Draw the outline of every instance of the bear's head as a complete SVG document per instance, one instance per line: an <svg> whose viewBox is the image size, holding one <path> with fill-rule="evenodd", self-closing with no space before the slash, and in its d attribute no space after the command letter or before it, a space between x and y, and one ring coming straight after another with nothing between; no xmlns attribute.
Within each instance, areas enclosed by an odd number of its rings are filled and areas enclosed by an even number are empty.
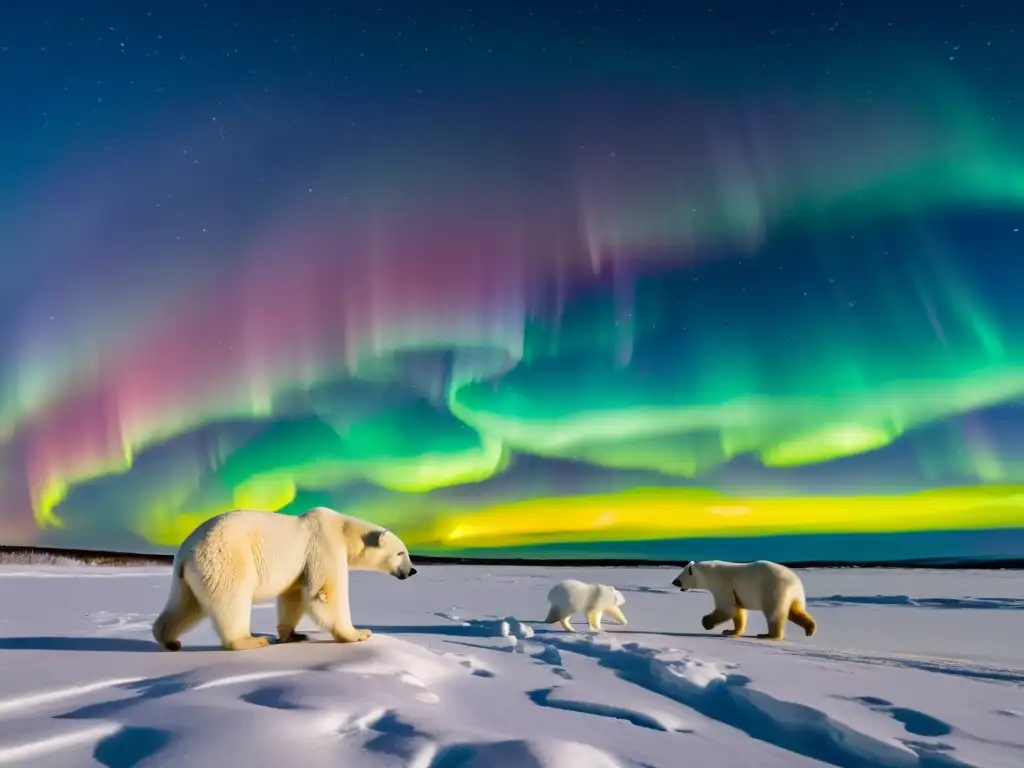
<svg viewBox="0 0 1024 768"><path fill-rule="evenodd" d="M401 580L407 579L417 573L411 562L407 547L397 535L386 529L374 529L362 535L363 547L356 563L350 563L350 567L389 574Z"/></svg>
<svg viewBox="0 0 1024 768"><path fill-rule="evenodd" d="M625 599L622 593L616 588L612 588L612 590L614 601L614 605L618 607L624 605Z"/></svg>
<svg viewBox="0 0 1024 768"><path fill-rule="evenodd" d="M690 589L704 589L703 573L698 563L691 561L685 565L682 571L676 579L672 581L672 585L683 591Z"/></svg>

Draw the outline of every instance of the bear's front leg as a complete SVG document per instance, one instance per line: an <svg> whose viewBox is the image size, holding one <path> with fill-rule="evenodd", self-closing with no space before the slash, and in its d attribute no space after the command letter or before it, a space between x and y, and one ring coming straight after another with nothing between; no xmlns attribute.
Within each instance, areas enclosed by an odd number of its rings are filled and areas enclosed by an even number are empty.
<svg viewBox="0 0 1024 768"><path fill-rule="evenodd" d="M702 625L705 630L712 630L717 626L731 619L733 614L724 610L716 608L716 609L702 618Z"/></svg>
<svg viewBox="0 0 1024 768"><path fill-rule="evenodd" d="M372 630L366 629L361 629L352 627L345 630L334 633L332 635L336 642L343 643L348 643L361 642L368 639L373 635Z"/></svg>
<svg viewBox="0 0 1024 768"><path fill-rule="evenodd" d="M615 606L612 606L605 610L612 618L614 620L622 626L627 626L628 622L624 614L621 609Z"/></svg>
<svg viewBox="0 0 1024 768"><path fill-rule="evenodd" d="M747 613L744 608L737 606L733 619L734 625L733 629L723 631L723 635L727 637L735 637L742 636L746 629L747 617Z"/></svg>
<svg viewBox="0 0 1024 768"><path fill-rule="evenodd" d="M343 643L360 642L372 637L372 631L367 629L357 629L352 625L349 606L347 600L347 591L342 598L338 588L328 585L316 591L309 604L308 611L313 620L326 631L330 633L334 641Z"/></svg>

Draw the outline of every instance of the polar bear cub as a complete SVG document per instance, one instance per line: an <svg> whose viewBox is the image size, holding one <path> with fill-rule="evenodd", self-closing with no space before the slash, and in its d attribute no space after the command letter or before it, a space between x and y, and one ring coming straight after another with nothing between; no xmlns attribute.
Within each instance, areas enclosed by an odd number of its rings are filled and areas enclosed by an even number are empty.
<svg viewBox="0 0 1024 768"><path fill-rule="evenodd" d="M165 650L176 651L182 647L179 638L208 614L225 650L247 650L269 645L268 638L251 636L250 622L253 603L277 598L277 636L280 643L307 639L294 629L306 613L338 642L357 642L369 638L372 631L353 627L349 597L349 570L373 570L404 579L417 574L404 543L396 534L364 520L344 515L325 507L318 507L296 516L250 510L234 510L214 517L199 525L182 543L173 559L171 588L165 607L153 625L153 636Z"/></svg>
<svg viewBox="0 0 1024 768"><path fill-rule="evenodd" d="M571 632L575 631L569 619L575 614L581 613L586 616L590 630L601 631L602 614L607 613L622 626L627 626L627 620L620 608L626 601L619 590L606 585L585 583L577 580L566 580L557 584L549 591L548 600L551 606L544 623L549 624L557 622L565 629Z"/></svg>
<svg viewBox="0 0 1024 768"><path fill-rule="evenodd" d="M807 636L813 635L817 627L815 620L806 610L806 599L803 585L797 573L782 565L764 560L746 563L716 561L689 562L672 584L682 590L697 589L710 591L714 601L714 610L702 619L703 628L710 630L731 619L735 627L722 633L727 636L740 636L746 629L747 610L758 610L763 612L767 620L768 633L756 635L762 639L783 640L786 619L803 628Z"/></svg>

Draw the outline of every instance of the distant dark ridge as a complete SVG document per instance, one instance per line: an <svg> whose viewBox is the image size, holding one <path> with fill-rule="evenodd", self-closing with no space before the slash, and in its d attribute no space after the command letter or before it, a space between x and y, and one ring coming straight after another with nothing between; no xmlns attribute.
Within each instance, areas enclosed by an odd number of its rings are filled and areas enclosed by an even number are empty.
<svg viewBox="0 0 1024 768"><path fill-rule="evenodd" d="M49 564L78 564L104 566L142 566L171 564L172 555L122 553L114 552L14 546L0 546L0 564L44 565ZM816 561L799 561L783 563L791 568L880 568L966 570L1024 570L1024 559L1003 559L995 560L942 558L868 562ZM417 564L432 565L470 565L493 566L498 565L560 567L653 567L680 566L686 560L588 559L469 558L419 556L414 555Z"/></svg>
<svg viewBox="0 0 1024 768"><path fill-rule="evenodd" d="M106 566L141 566L170 564L173 558L169 555L149 555L96 551L13 546L0 546L0 565L83 565Z"/></svg>
<svg viewBox="0 0 1024 768"><path fill-rule="evenodd" d="M416 563L428 565L502 565L558 567L679 567L688 561L673 560L669 561L621 559L561 559L557 560L500 558L456 558L415 556ZM934 560L917 560L865 562L812 561L783 562L786 566L799 569L818 568L838 569L847 568L877 568L971 570L989 570L1024 569L1024 559L964 561Z"/></svg>

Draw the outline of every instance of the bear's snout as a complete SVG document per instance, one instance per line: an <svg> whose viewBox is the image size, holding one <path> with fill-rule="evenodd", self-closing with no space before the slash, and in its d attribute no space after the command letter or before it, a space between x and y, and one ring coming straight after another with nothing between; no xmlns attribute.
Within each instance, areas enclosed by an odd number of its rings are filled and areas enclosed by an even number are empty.
<svg viewBox="0 0 1024 768"><path fill-rule="evenodd" d="M417 570L413 567L406 571L399 571L394 574L396 578L400 580L404 580L412 576L416 575Z"/></svg>
<svg viewBox="0 0 1024 768"><path fill-rule="evenodd" d="M681 589L682 587L681 578L678 577L671 582L672 585Z"/></svg>

